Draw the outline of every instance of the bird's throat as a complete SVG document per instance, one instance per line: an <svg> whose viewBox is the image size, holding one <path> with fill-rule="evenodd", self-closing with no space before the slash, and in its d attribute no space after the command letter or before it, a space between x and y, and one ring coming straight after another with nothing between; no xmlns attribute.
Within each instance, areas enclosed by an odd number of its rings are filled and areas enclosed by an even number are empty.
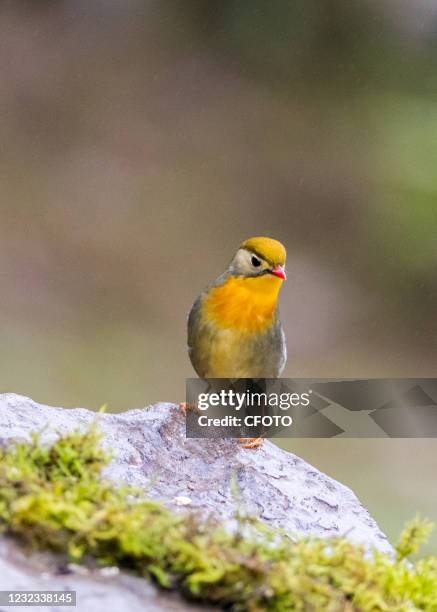
<svg viewBox="0 0 437 612"><path fill-rule="evenodd" d="M261 277L242 278L230 277L221 285L213 288L205 299L203 307L203 314L205 321L214 323L221 328L234 329L246 333L258 333L266 331L273 323L275 317L279 292L283 281L275 276L266 275Z"/></svg>

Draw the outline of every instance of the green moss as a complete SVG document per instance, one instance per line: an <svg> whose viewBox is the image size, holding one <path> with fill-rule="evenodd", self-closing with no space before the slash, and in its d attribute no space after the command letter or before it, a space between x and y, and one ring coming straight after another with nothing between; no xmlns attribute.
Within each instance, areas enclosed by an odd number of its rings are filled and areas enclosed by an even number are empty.
<svg viewBox="0 0 437 612"><path fill-rule="evenodd" d="M371 554L343 539L323 540L311 538L291 540L282 532L265 527L255 520L239 518L237 529L231 533L225 530L213 519L206 520L197 514L176 515L157 503L143 498L141 492L128 487L117 488L101 477L101 470L109 460L108 453L101 448L97 431L93 428L85 433L72 433L60 439L51 447L41 446L36 436L31 443L16 445L0 452L0 528L3 533L18 538L29 547L50 549L65 554L76 562L96 562L102 565L118 565L154 580L163 588L178 590L191 599L227 606L235 610L387 611L437 610L437 558L426 558L412 564L404 558L415 551L431 529L428 523L415 519L402 534L397 550L397 559L377 552Z"/></svg>

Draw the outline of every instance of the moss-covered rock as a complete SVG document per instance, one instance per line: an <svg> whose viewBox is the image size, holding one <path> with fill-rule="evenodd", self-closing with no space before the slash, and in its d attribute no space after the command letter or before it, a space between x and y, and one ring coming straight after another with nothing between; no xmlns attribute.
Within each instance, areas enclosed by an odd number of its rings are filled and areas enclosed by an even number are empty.
<svg viewBox="0 0 437 612"><path fill-rule="evenodd" d="M143 491L127 486L118 487L101 476L102 470L109 460L109 452L101 447L96 427L84 431L66 434L51 445L43 445L36 434L31 441L12 445L0 452L0 527L4 535L12 536L31 549L49 549L77 563L125 568L168 589L182 592L188 599L230 607L236 610L315 610L386 611L437 610L437 558L426 558L413 564L405 560L429 533L430 524L416 519L406 529L397 548L397 557L377 551L372 552L343 538L290 537L282 531L267 526L252 518L237 516L232 529L223 526L217 518L208 518L192 512L176 514L156 501L145 499Z"/></svg>
<svg viewBox="0 0 437 612"><path fill-rule="evenodd" d="M118 414L99 414L99 428L102 433L102 444L112 452L112 459L104 469L105 476L118 484L123 483L139 487L152 499L158 500L174 511L179 511L184 503L204 516L211 514L219 516L222 523L232 522L236 512L243 509L266 525L283 530L291 535L300 534L307 536L328 537L342 536L353 543L363 544L368 548L374 547L383 552L394 551L376 523L351 490L292 453L284 451L268 440L256 451L242 449L236 440L209 439L190 439L186 437L184 415L175 404L161 403L139 410L132 410ZM68 433L79 428L83 431L96 419L95 413L84 409L68 409L44 406L25 398L11 394L0 395L0 445L11 439L30 440L33 431L40 431L40 440L45 443L53 443L60 433ZM235 484L239 490L235 497Z"/></svg>

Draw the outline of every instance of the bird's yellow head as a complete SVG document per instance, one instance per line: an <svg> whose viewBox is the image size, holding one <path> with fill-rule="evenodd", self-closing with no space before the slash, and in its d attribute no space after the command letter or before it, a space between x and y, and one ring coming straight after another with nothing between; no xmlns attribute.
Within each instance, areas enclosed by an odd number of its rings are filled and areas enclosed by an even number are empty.
<svg viewBox="0 0 437 612"><path fill-rule="evenodd" d="M281 281L286 279L285 269L286 253L285 247L278 241L267 237L254 237L243 242L230 264L229 271L232 276L249 278L272 277Z"/></svg>
<svg viewBox="0 0 437 612"><path fill-rule="evenodd" d="M274 323L279 292L282 284L286 278L285 269L286 252L284 246L279 242L273 239L264 237L256 237L245 241L240 247L232 260L226 273L219 279L219 283L209 291L204 303L204 313L206 321L212 321L221 328L236 329L244 333L263 333Z"/></svg>

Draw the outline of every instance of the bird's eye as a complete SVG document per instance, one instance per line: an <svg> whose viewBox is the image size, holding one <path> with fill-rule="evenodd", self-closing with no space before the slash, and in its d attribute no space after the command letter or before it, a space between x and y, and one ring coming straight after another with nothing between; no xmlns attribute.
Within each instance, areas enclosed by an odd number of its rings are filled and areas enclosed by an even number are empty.
<svg viewBox="0 0 437 612"><path fill-rule="evenodd" d="M257 257L253 256L252 255L251 262L254 267L259 267L261 264L261 262Z"/></svg>

